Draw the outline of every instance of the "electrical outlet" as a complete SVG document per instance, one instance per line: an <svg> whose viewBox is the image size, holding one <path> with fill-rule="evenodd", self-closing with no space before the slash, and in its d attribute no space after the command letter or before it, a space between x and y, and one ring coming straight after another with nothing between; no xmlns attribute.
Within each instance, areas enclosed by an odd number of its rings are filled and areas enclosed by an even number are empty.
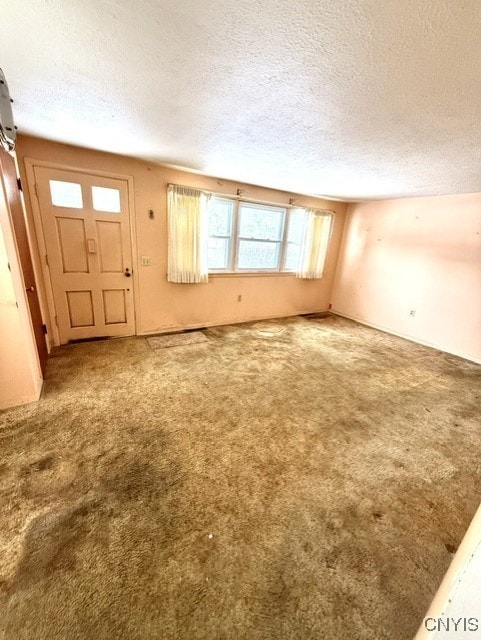
<svg viewBox="0 0 481 640"><path fill-rule="evenodd" d="M141 256L141 266L150 266L151 264L151 260L149 256Z"/></svg>

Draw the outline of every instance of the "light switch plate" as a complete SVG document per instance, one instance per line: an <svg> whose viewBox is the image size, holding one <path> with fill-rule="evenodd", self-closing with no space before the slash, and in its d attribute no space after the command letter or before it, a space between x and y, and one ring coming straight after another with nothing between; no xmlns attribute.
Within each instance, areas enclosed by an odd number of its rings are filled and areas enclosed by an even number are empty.
<svg viewBox="0 0 481 640"><path fill-rule="evenodd" d="M144 266L150 266L151 264L151 260L149 256L141 256L141 265Z"/></svg>

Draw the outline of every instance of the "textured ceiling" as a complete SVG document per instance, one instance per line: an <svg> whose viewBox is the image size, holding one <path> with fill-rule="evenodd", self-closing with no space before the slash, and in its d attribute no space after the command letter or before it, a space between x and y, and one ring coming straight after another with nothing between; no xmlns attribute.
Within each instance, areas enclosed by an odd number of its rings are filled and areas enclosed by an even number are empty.
<svg viewBox="0 0 481 640"><path fill-rule="evenodd" d="M175 0L123 2L116 0L2 0L0 62L10 86L19 131L60 141L105 150L198 170L208 174L295 192L322 194L348 199L481 191L481 1L472 0Z"/></svg>

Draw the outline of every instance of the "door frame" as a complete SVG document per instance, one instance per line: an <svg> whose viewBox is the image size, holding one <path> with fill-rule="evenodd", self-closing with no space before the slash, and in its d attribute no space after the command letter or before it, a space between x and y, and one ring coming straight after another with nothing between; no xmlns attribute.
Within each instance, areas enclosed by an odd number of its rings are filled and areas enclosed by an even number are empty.
<svg viewBox="0 0 481 640"><path fill-rule="evenodd" d="M33 325L25 285L20 256L16 239L14 226L6 192L4 177L0 171L0 229L5 247L16 304L19 314L18 319L24 344L26 349L25 355L31 375L31 394L26 395L22 392L19 394L15 393L14 406L36 402L41 394L43 383L43 377L38 349L36 344ZM11 402L4 406L0 401L0 408L5 409L12 406Z"/></svg>
<svg viewBox="0 0 481 640"><path fill-rule="evenodd" d="M17 251L20 262L25 291L27 291L27 298L42 374L45 373L48 355L48 338L45 332L46 327L45 320L47 313L42 305L38 274L34 264L34 255L35 246L32 240L32 236L27 226L25 200L21 185L18 161L15 151L10 152L0 149L0 155L1 175L11 222L15 238Z"/></svg>
<svg viewBox="0 0 481 640"><path fill-rule="evenodd" d="M55 347L61 345L59 330L56 321L57 314L50 271L47 259L47 252L42 218L39 201L36 192L35 168L40 167L66 171L127 181L130 235L133 269L132 278L133 282L134 326L134 335L137 335L140 324L140 307L138 261L137 238L135 220L134 193L134 176L98 170L24 157L24 161L28 188L31 205L44 284L50 320L50 327Z"/></svg>

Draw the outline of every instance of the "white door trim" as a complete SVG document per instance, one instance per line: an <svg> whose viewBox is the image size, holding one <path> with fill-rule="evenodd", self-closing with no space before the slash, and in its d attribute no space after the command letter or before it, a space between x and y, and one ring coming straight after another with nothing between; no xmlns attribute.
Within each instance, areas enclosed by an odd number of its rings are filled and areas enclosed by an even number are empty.
<svg viewBox="0 0 481 640"><path fill-rule="evenodd" d="M135 221L134 196L134 181L133 176L111 172L100 171L83 167L79 167L24 157L28 191L30 199L37 242L50 319L49 329L53 338L53 344L58 347L61 343L59 330L55 320L57 314L55 304L50 271L46 257L47 253L42 219L39 202L36 193L35 167L49 168L108 178L123 180L127 182L131 248L133 265L133 273L134 331L137 336L140 324L140 307L137 238Z"/></svg>

